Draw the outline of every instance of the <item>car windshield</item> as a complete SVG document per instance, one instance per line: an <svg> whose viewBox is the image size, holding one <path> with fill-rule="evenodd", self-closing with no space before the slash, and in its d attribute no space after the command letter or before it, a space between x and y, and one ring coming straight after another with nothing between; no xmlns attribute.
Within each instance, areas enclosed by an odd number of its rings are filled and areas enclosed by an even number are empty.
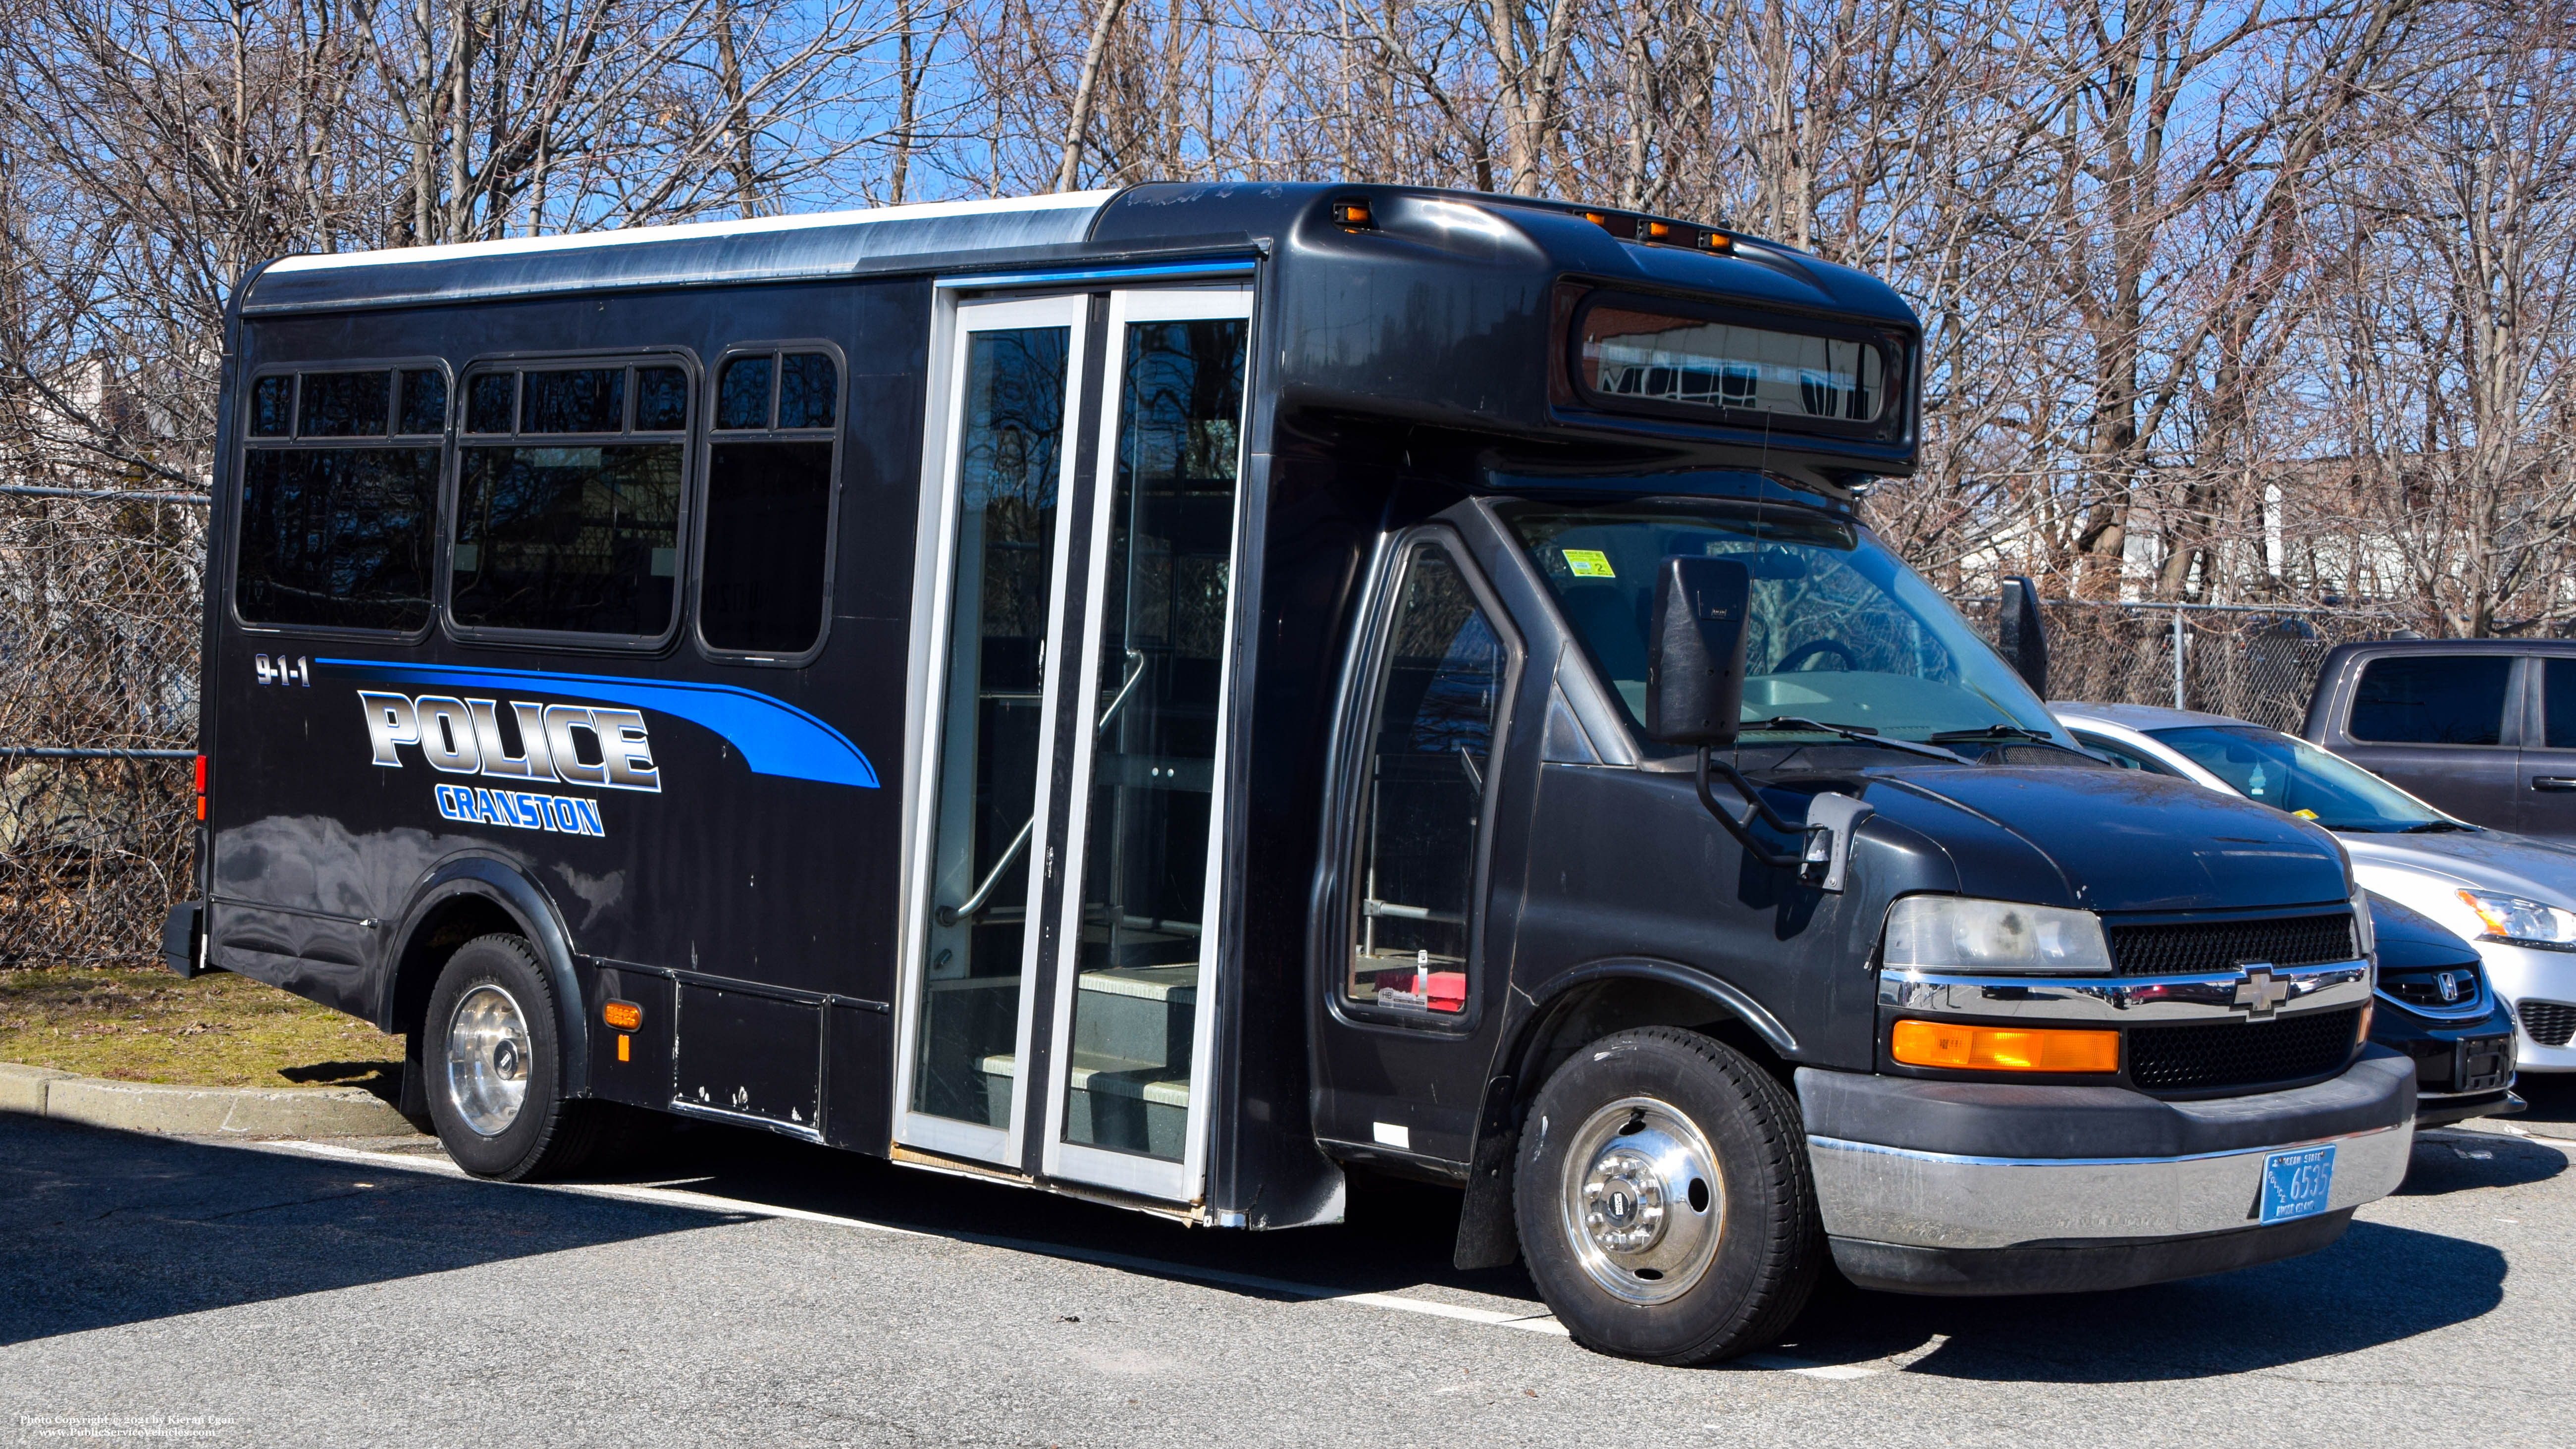
<svg viewBox="0 0 2576 1449"><path fill-rule="evenodd" d="M1796 717L1918 741L1951 734L2037 737L2072 744L2021 679L1937 592L1862 530L1850 524L1786 510L1690 499L1652 498L1588 504L1524 502L1505 505L1504 515L1552 589L1560 607L1634 722L1644 717L1648 636L1659 562L1675 554L1741 560L1753 576L1743 721ZM1810 729L1746 731L1747 742L1821 737Z"/></svg>
<svg viewBox="0 0 2576 1449"><path fill-rule="evenodd" d="M2343 758L2295 737L2251 725L2177 727L2150 731L2152 737L2201 766L2244 795L2337 831L2384 832L2453 825L2450 817Z"/></svg>

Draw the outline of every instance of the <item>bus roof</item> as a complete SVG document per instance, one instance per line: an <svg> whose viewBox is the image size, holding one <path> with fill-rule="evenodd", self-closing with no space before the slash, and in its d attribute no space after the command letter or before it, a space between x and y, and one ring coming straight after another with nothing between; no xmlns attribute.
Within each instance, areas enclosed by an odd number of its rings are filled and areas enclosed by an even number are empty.
<svg viewBox="0 0 2576 1449"><path fill-rule="evenodd" d="M239 300L244 318L313 312L435 305L562 293L760 283L888 273L963 272L1011 266L1051 267L1109 256L1251 250L1258 239L1292 231L1302 216L1347 193L1402 199L1496 219L1553 220L1568 239L1590 233L1596 240L1543 246L1548 262L1598 276L1625 273L1645 283L1913 324L1913 314L1889 287L1869 275L1770 243L1752 242L1742 253L1760 264L1614 240L1586 224L1568 236L1562 223L1585 214L1571 203L1414 187L1330 183L1155 183L1126 188L984 201L958 201L672 226L642 226L546 237L353 253L289 255L258 271ZM1463 261L1478 251L1473 236L1461 236Z"/></svg>

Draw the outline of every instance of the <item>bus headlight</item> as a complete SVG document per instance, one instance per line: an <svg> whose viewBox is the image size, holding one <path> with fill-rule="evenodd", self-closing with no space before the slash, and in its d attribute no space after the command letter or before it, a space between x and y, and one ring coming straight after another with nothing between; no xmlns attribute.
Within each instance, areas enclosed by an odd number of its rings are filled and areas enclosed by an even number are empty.
<svg viewBox="0 0 2576 1449"><path fill-rule="evenodd" d="M2107 974L2113 967L2098 916L2089 911L2038 906L2025 903L1921 894L1900 899L1891 908L1885 931L1884 964L1890 969L1967 973Z"/></svg>
<svg viewBox="0 0 2576 1449"><path fill-rule="evenodd" d="M2485 928L2483 939L2563 951L2576 951L2576 913L2540 902L2493 892L2461 889L2457 895L2477 916Z"/></svg>

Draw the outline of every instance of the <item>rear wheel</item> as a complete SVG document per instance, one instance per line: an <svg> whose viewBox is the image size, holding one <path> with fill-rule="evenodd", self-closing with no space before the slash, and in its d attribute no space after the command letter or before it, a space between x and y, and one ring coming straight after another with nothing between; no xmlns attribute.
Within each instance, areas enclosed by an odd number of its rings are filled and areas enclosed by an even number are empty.
<svg viewBox="0 0 2576 1449"><path fill-rule="evenodd" d="M1542 1294L1577 1341L1597 1351L1672 1364L1705 1362L1758 1348L1784 1332L1813 1289L1825 1252L1797 1107L1784 1086L1742 1054L1698 1032L1657 1027L1618 1032L1578 1051L1545 1083L1525 1127L1513 1189L1523 1255Z"/></svg>
<svg viewBox="0 0 2576 1449"><path fill-rule="evenodd" d="M554 992L531 946L521 937L497 933L466 942L449 958L431 998L420 1055L427 1069L430 1116L452 1160L479 1176L516 1180L569 1172L589 1156L600 1127L595 1104L573 1099L565 1075Z"/></svg>

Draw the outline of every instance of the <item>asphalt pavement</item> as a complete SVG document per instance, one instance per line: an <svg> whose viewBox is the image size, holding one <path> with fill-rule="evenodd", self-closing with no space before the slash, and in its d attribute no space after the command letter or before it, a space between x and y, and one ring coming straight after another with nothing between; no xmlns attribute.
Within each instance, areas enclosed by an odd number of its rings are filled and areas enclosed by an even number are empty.
<svg viewBox="0 0 2576 1449"><path fill-rule="evenodd" d="M1346 1225L1265 1235L1213 1232L719 1129L688 1132L618 1178L547 1189L472 1182L421 1139L258 1144L155 1137L0 1114L0 1423L23 1444L422 1445L1585 1445L2558 1445L2575 1441L2576 1083L2545 1081L2522 1128L2425 1133L2406 1185L2320 1254L2233 1275L2105 1295L1945 1301L1829 1291L1772 1353L1707 1370L1669 1370L1596 1357L1564 1339L1517 1269L1463 1274L1446 1267L1455 1196L1385 1180L1355 1180Z"/></svg>

